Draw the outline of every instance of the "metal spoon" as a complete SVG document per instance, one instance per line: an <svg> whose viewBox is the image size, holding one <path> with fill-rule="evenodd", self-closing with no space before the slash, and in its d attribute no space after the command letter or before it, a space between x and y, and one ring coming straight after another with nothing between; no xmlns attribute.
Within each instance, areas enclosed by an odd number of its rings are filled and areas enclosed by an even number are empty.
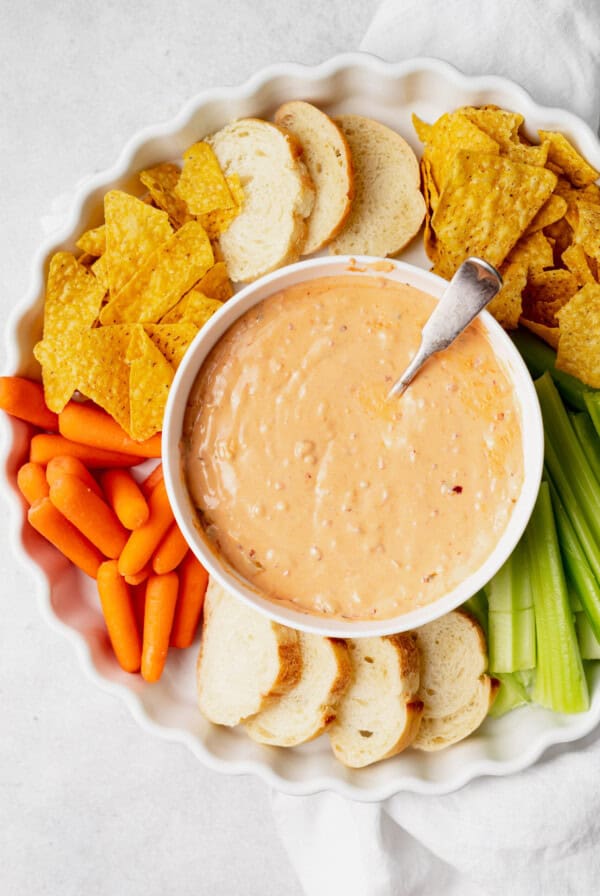
<svg viewBox="0 0 600 896"><path fill-rule="evenodd" d="M401 377L396 381L388 394L388 398L401 395L428 359L433 355L449 347L453 342L501 289L503 281L498 271L490 264L478 257L468 257L457 270L423 329L419 348Z"/></svg>

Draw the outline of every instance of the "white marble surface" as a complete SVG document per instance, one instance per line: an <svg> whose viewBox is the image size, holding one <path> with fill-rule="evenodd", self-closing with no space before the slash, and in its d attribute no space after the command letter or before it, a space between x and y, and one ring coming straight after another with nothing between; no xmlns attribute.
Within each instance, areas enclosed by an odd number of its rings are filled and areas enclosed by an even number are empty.
<svg viewBox="0 0 600 896"><path fill-rule="evenodd" d="M0 542L0 689L2 712L0 743L0 892L9 896L69 896L186 894L218 896L300 894L300 887L274 830L267 787L255 779L222 777L205 769L183 748L144 735L117 700L97 690L83 675L71 647L43 623L34 603L32 578L15 562L4 540ZM57 195L71 189L82 176L108 167L131 134L146 124L168 118L201 87L240 82L262 66L277 61L319 62L338 52L357 48L378 0L222 0L213 3L190 0L137 2L68 0L23 0L3 4L0 34L0 322L28 286L28 263L42 235L39 221ZM3 363L5 344L1 338L0 359Z"/></svg>

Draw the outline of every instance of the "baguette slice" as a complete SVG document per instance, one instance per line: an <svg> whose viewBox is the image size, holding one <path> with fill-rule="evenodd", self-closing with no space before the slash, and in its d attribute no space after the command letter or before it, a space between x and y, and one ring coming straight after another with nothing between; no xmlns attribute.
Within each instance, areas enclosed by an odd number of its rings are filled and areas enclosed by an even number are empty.
<svg viewBox="0 0 600 896"><path fill-rule="evenodd" d="M291 747L311 740L321 734L335 718L337 704L351 682L352 668L348 650L345 642L299 631L299 639L302 658L302 675L297 685L268 707L244 723L248 735L258 742L283 747Z"/></svg>
<svg viewBox="0 0 600 896"><path fill-rule="evenodd" d="M225 175L238 174L245 195L242 210L220 237L220 247L232 280L248 282L298 258L303 248L307 231L307 220L314 205L314 187L301 157L302 149L292 136L274 124L257 119L241 119L229 125L206 139L215 153Z"/></svg>
<svg viewBox="0 0 600 896"><path fill-rule="evenodd" d="M424 705L423 719L414 743L415 748L427 751L439 750L465 738L483 722L496 695L498 683L487 675L487 650L485 638L479 625L472 617L461 611L454 611L417 629L415 633L421 659L419 697Z"/></svg>
<svg viewBox="0 0 600 896"><path fill-rule="evenodd" d="M347 641L354 670L354 680L338 706L337 717L328 730L332 748L336 758L349 767L360 768L396 754L410 745L416 737L424 705L416 697L419 686L419 657L415 639L410 633L384 637L364 638Z"/></svg>
<svg viewBox="0 0 600 896"><path fill-rule="evenodd" d="M352 160L348 143L339 127L323 112L311 104L303 101L291 101L283 105L277 110L274 119L277 124L293 134L303 148L303 157L316 190L315 203L308 222L308 231L302 254L306 255L320 250L338 234L350 212L354 188L354 178Z"/></svg>
<svg viewBox="0 0 600 896"><path fill-rule="evenodd" d="M232 726L264 709L273 698L284 694L297 684L301 674L302 662L297 632L272 621L235 598L211 578L206 595L201 645L197 666L197 686L200 711L213 723Z"/></svg>
<svg viewBox="0 0 600 896"><path fill-rule="evenodd" d="M350 214L345 225L330 247L333 254L361 254L384 256L396 254L413 238L421 226L425 213L425 203L420 190L419 166L413 150L400 135L378 122L356 115L345 115L334 119L347 139L352 156L355 176L355 194Z"/></svg>
<svg viewBox="0 0 600 896"><path fill-rule="evenodd" d="M443 749L463 739L477 729L485 719L494 700L500 684L497 680L485 675L479 679L474 693L469 702L453 713L441 718L423 717L421 724L413 746L417 749L430 752Z"/></svg>
<svg viewBox="0 0 600 896"><path fill-rule="evenodd" d="M415 630L416 638L421 660L419 697L424 705L424 718L443 718L451 715L469 703L475 694L480 679L487 669L487 648L485 638L479 625L472 617L460 611L454 611Z"/></svg>

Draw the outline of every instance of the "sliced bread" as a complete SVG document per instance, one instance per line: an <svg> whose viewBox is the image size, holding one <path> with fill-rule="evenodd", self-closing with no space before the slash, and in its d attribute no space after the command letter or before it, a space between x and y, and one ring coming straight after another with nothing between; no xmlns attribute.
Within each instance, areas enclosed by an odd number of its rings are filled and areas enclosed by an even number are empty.
<svg viewBox="0 0 600 896"><path fill-rule="evenodd" d="M321 734L335 718L337 704L351 682L352 667L345 642L299 631L299 640L302 659L302 675L298 683L282 697L244 723L249 736L259 742L276 746L289 747L309 741Z"/></svg>
<svg viewBox="0 0 600 896"><path fill-rule="evenodd" d="M266 708L270 700L284 694L297 684L302 670L302 660L297 632L270 620L231 595L211 577L205 600L201 645L197 666L197 683L199 708L212 723L233 726Z"/></svg>
<svg viewBox="0 0 600 896"><path fill-rule="evenodd" d="M415 639L410 633L383 637L364 638L348 641L353 670L353 681L338 706L336 719L328 729L331 745L336 758L349 767L359 768L396 754L410 745L417 734L423 707L416 697L419 686L419 657Z"/></svg>
<svg viewBox="0 0 600 896"><path fill-rule="evenodd" d="M424 717L439 718L450 715L469 702L475 691L479 680L487 668L487 650L485 638L479 625L472 617L460 611L453 611L415 630L420 656L420 678L419 697L424 703Z"/></svg>
<svg viewBox="0 0 600 896"><path fill-rule="evenodd" d="M425 214L425 203L419 188L420 178L418 161L412 149L400 135L378 122L356 115L344 115L334 119L348 141L353 160L355 194L350 213L344 227L330 245L331 252L337 254L364 254L378 256L395 255L418 233Z"/></svg>
<svg viewBox="0 0 600 896"><path fill-rule="evenodd" d="M323 112L308 102L292 101L280 106L274 117L275 122L293 135L303 147L303 158L316 190L314 207L308 221L308 231L302 254L308 254L318 251L339 233L350 211L354 188L354 178L351 154L347 141L339 127Z"/></svg>
<svg viewBox="0 0 600 896"><path fill-rule="evenodd" d="M415 634L420 656L420 684L418 696L424 706L423 718L414 744L416 748L427 750L441 749L464 738L479 726L487 714L491 701L495 695L495 686L487 673L487 651L485 638L479 625L472 617L460 611L454 611L417 629Z"/></svg>
<svg viewBox="0 0 600 896"><path fill-rule="evenodd" d="M417 736L413 745L417 749L424 751L436 751L447 747L462 740L478 728L485 719L498 691L499 684L497 680L485 675L478 680L475 691L469 702L453 713L440 718L423 717Z"/></svg>
<svg viewBox="0 0 600 896"><path fill-rule="evenodd" d="M220 237L220 247L232 281L250 281L283 265L297 260L303 248L307 231L307 219L312 211L314 200L314 188L306 167L301 159L302 150L298 142L289 134L274 124L257 119L241 119L229 125L206 139L215 153L225 175L238 174L244 193L242 210Z"/></svg>

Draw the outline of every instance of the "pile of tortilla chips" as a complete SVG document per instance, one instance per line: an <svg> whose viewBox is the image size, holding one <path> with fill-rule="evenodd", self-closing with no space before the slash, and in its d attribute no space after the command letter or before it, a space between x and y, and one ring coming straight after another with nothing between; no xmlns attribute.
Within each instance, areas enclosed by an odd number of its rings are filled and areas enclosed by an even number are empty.
<svg viewBox="0 0 600 896"><path fill-rule="evenodd" d="M69 252L59 252L51 259L47 281L42 339L33 351L41 365L46 402L51 411L60 412L76 391L100 405L136 440L144 440L161 430L165 405L174 372L197 331L233 292L224 261L215 261L219 238L242 208L243 195L238 176L225 178L209 145L201 141L185 152L183 170L168 162L139 174L149 194L142 199L114 189L104 197L104 224L84 233L75 244L84 253L78 258Z"/></svg>
<svg viewBox="0 0 600 896"><path fill-rule="evenodd" d="M444 115L430 125L413 116L414 127L424 146L421 168L423 190L427 206L424 245L436 273L449 279L468 255L479 255L500 269L505 285L488 309L507 330L522 323L558 349L557 366L600 389L600 190L596 182L600 175L559 132L539 131L540 144L532 145L520 132L523 116L492 106L462 108Z"/></svg>

